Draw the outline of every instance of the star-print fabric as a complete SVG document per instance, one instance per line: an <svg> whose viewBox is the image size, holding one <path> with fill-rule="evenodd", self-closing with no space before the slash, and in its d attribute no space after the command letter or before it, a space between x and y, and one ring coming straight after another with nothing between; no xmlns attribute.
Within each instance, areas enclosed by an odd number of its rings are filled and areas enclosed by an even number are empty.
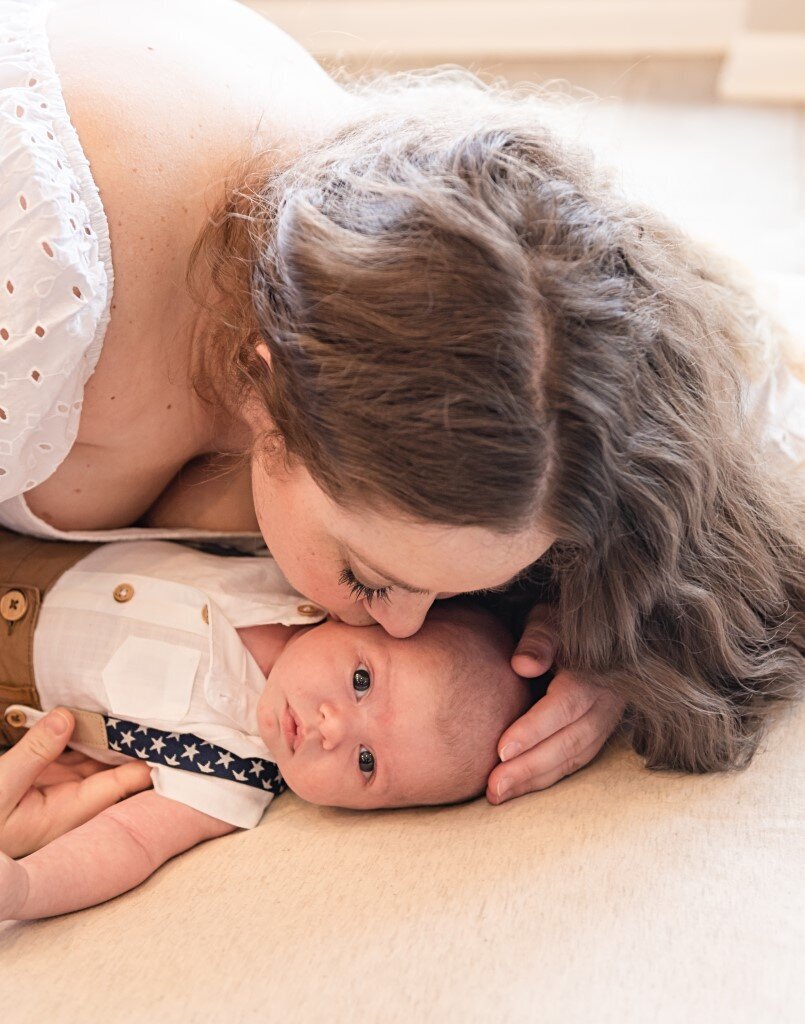
<svg viewBox="0 0 805 1024"><path fill-rule="evenodd" d="M110 750L151 763L219 778L246 785L278 795L287 788L275 763L267 759L241 758L224 749L190 734L169 732L130 721L102 715Z"/></svg>

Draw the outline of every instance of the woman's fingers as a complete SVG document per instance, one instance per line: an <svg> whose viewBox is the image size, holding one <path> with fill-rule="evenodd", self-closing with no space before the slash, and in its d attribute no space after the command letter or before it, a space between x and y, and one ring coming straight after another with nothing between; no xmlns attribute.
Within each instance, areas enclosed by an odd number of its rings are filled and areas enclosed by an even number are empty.
<svg viewBox="0 0 805 1024"><path fill-rule="evenodd" d="M77 750L67 749L58 757L55 763L68 766L82 761L86 759L86 755Z"/></svg>
<svg viewBox="0 0 805 1024"><path fill-rule="evenodd" d="M68 827L73 828L96 815L114 804L151 786L151 770L147 764L137 761L132 761L125 764L98 771L82 780L76 792L75 808L71 812L72 816Z"/></svg>
<svg viewBox="0 0 805 1024"><path fill-rule="evenodd" d="M131 761L124 764L98 772L85 779L80 786L81 801L86 809L91 811L91 817L110 806L151 786L151 769L149 765L138 761Z"/></svg>
<svg viewBox="0 0 805 1024"><path fill-rule="evenodd" d="M111 768L108 764L104 764L93 759L85 756L82 760L74 764L71 769L77 778L86 778L99 772L107 771Z"/></svg>
<svg viewBox="0 0 805 1024"><path fill-rule="evenodd" d="M560 671L548 686L546 694L504 732L498 745L500 759L504 762L511 760L523 752L537 745L561 729L585 715L600 692L568 673Z"/></svg>
<svg viewBox="0 0 805 1024"><path fill-rule="evenodd" d="M63 751L72 733L75 721L67 709L57 708L50 712L27 732L16 745L0 757L0 824L5 820L22 797L36 781L45 768L53 762Z"/></svg>
<svg viewBox="0 0 805 1024"><path fill-rule="evenodd" d="M553 665L557 645L555 627L550 606L546 604L540 604L531 609L520 641L511 659L512 667L517 674L526 677L536 677L548 671Z"/></svg>
<svg viewBox="0 0 805 1024"><path fill-rule="evenodd" d="M501 750L506 752L506 758L490 774L486 795L491 802L498 803L524 793L546 788L585 765L596 756L619 722L624 708L623 701L611 694L583 682L567 672L558 674L549 687L549 693L506 732L501 740ZM516 753L517 743L522 743L522 752Z"/></svg>
<svg viewBox="0 0 805 1024"><path fill-rule="evenodd" d="M588 764L602 748L608 737L597 736L587 744L583 743L584 734L580 732L577 737L563 737L560 733L546 741L539 747L527 751L508 766L505 776L497 774L503 766L498 766L490 776L487 792L487 799L494 804L502 803L518 796L548 788L566 776L573 773ZM579 723L563 731L568 732L578 729Z"/></svg>
<svg viewBox="0 0 805 1024"><path fill-rule="evenodd" d="M71 763L66 763L60 758L46 767L38 777L35 784L40 789L68 782L77 782L99 771L107 770L110 765L100 763L82 754L80 757Z"/></svg>
<svg viewBox="0 0 805 1024"><path fill-rule="evenodd" d="M150 769L146 763L133 761L123 765L111 768L107 766L85 778L44 786L38 784L28 789L0 827L0 850L16 858L32 853L57 837L83 824L120 800L150 787Z"/></svg>

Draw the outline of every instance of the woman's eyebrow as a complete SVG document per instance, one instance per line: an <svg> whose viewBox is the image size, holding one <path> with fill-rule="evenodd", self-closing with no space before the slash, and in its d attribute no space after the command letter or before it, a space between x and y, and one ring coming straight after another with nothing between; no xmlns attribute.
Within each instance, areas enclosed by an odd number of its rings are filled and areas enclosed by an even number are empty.
<svg viewBox="0 0 805 1024"><path fill-rule="evenodd" d="M373 565L363 556L352 548L349 548L350 554L361 563L367 569L386 581L391 585L413 594L422 595L427 595L429 591L415 587L396 578L392 574Z"/></svg>

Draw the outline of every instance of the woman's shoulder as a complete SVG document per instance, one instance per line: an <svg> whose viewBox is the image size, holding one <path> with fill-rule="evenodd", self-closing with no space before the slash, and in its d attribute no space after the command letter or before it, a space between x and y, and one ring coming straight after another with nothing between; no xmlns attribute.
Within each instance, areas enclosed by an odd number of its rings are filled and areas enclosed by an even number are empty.
<svg viewBox="0 0 805 1024"><path fill-rule="evenodd" d="M173 0L168 4L154 0L118 0L109 4L70 2L57 4L48 21L49 42L69 112L103 192L113 194L126 188L131 202L142 192L154 202L153 181L157 178L165 196L184 195L193 200L204 186L220 179L241 154L257 130L292 145L297 131L303 134L307 115L313 103L336 101L338 87L298 44L267 20L232 0Z"/></svg>
<svg viewBox="0 0 805 1024"><path fill-rule="evenodd" d="M119 0L105 4L67 0L54 5L47 26L52 56L61 81L66 106L92 170L109 224L115 280L111 318L98 366L87 390L79 440L100 445L108 434L108 395L116 395L115 421L132 424L139 438L138 409L146 409L157 433L162 423L154 421L151 399L166 376L165 361L186 358L187 328L196 310L186 287L187 260L202 227L223 195L229 176L245 152L256 143L276 151L303 145L308 123L334 109L340 89L299 45L265 19L232 0ZM176 399L171 394L163 404L175 415Z"/></svg>
<svg viewBox="0 0 805 1024"><path fill-rule="evenodd" d="M306 136L339 115L340 88L297 43L265 19L232 0L119 0L106 4L67 1L56 5L47 23L53 59L61 80L66 106L90 164L109 223L115 283L110 329L104 347L107 367L117 346L141 356L144 338L164 347L193 310L185 286L188 258L200 230L222 198L231 173L254 145L280 153L304 146Z"/></svg>

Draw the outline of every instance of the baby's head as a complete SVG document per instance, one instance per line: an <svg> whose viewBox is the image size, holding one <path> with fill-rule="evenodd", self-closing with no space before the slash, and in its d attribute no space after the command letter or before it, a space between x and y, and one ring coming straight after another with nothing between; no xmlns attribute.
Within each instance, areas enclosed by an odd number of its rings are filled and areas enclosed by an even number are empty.
<svg viewBox="0 0 805 1024"><path fill-rule="evenodd" d="M477 796L485 790L487 776L497 761L497 742L504 729L530 706L530 687L510 669L511 636L492 615L477 608L454 604L434 607L419 633L405 640L391 637L379 626L356 627L330 621L294 634L271 669L258 708L259 729L290 789L313 803L361 809L449 803Z"/></svg>

